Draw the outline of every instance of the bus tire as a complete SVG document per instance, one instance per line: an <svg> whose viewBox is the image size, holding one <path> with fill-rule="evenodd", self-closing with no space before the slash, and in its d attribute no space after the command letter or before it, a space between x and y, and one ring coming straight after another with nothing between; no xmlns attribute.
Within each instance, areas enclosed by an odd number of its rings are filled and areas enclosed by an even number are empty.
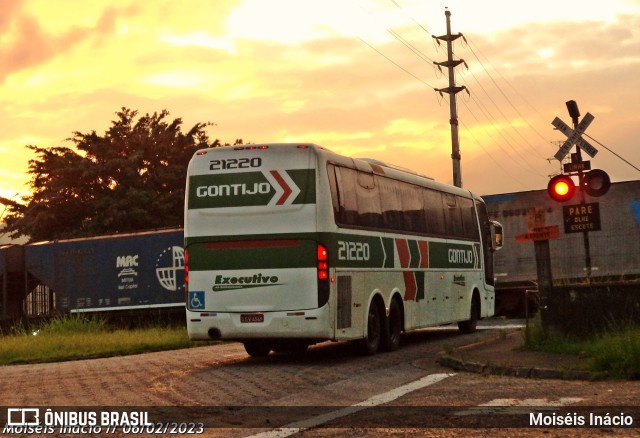
<svg viewBox="0 0 640 438"><path fill-rule="evenodd" d="M385 351L394 351L398 349L400 345L403 328L403 314L401 306L396 299L392 299L389 310L389 315L386 320L385 329L383 332L382 342L382 346Z"/></svg>
<svg viewBox="0 0 640 438"><path fill-rule="evenodd" d="M247 353L252 357L264 357L268 356L272 349L268 343L263 340L253 340L244 342L244 347Z"/></svg>
<svg viewBox="0 0 640 438"><path fill-rule="evenodd" d="M375 301L371 302L367 315L367 333L365 337L359 341L360 349L363 354L372 355L376 353L380 347L383 328L383 317L380 308Z"/></svg>
<svg viewBox="0 0 640 438"><path fill-rule="evenodd" d="M470 319L465 321L458 322L459 331L464 334L472 333L476 331L477 323L480 318L480 299L477 291L474 291L472 298L470 312Z"/></svg>

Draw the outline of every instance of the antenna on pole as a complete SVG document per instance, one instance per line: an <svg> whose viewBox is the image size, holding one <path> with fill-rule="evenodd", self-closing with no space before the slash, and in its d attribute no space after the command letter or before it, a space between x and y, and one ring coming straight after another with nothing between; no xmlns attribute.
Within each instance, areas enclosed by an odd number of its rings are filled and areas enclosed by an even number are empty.
<svg viewBox="0 0 640 438"><path fill-rule="evenodd" d="M450 21L451 12L445 8L447 34L440 36L431 35L440 45L440 41L446 41L448 57L446 62L434 62L434 65L447 67L449 79L449 87L434 90L441 94L446 93L450 95L450 118L452 145L452 152L451 156L453 165L453 185L457 187L462 187L461 166L461 157L459 143L457 109L456 94L463 90L469 92L465 86L455 86L455 67L465 62L462 59L454 60L453 55L453 41L463 36L461 32L456 35L452 35Z"/></svg>

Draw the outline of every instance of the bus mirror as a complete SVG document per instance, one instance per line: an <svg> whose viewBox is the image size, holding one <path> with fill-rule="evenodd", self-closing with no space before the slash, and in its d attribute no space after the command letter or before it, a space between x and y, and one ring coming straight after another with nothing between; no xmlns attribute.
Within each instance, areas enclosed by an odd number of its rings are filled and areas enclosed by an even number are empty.
<svg viewBox="0 0 640 438"><path fill-rule="evenodd" d="M503 227L499 222L495 221L491 221L491 251L497 251L503 247Z"/></svg>

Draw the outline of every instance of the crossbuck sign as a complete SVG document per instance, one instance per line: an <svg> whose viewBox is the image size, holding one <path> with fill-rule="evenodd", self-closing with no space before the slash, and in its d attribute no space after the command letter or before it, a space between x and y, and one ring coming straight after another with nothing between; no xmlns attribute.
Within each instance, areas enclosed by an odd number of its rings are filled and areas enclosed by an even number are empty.
<svg viewBox="0 0 640 438"><path fill-rule="evenodd" d="M581 137L594 118L594 116L587 112L582 120L574 130L557 117L553 120L552 125L566 136L569 137L554 156L557 160L562 161L574 144L583 150L592 158L597 154L598 150Z"/></svg>

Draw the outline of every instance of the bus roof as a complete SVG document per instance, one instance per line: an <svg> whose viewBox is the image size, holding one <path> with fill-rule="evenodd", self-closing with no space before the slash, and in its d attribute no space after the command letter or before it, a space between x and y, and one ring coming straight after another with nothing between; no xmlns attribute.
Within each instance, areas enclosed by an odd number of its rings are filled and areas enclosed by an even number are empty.
<svg viewBox="0 0 640 438"><path fill-rule="evenodd" d="M239 151L245 150L290 148L311 149L318 156L329 162L339 165L381 175L400 180L469 198L482 199L478 196L466 189L460 188L434 180L434 179L419 172L377 160L368 158L353 158L338 154L322 146L312 143L252 143L252 144L228 146L217 148L204 149L197 151L195 155L202 155L219 150L228 150L228 148Z"/></svg>

